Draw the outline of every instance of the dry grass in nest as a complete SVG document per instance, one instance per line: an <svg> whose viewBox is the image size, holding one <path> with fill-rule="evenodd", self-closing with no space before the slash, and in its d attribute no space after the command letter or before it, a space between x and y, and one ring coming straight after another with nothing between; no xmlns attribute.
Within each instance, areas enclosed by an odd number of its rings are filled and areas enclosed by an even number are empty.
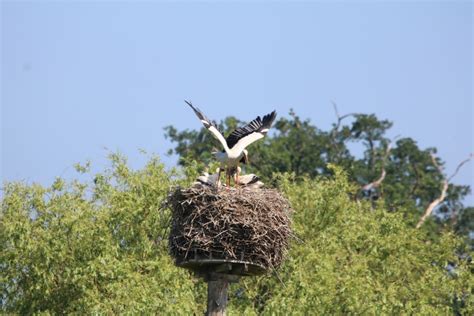
<svg viewBox="0 0 474 316"><path fill-rule="evenodd" d="M267 269L278 267L282 262L289 246L289 240L292 235L290 215L292 211L289 203L276 189L222 188L217 191L213 188L198 185L187 189L178 188L169 196L168 205L172 211L172 226L169 239L170 252L178 265L195 256L244 261L259 265Z"/></svg>

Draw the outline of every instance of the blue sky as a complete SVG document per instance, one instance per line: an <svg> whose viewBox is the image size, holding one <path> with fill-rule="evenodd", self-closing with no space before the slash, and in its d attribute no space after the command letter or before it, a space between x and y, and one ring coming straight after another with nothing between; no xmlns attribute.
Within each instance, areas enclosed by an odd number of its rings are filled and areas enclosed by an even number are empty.
<svg viewBox="0 0 474 316"><path fill-rule="evenodd" d="M351 112L374 113L395 123L390 135L399 134L417 139L421 148L436 146L449 174L474 149L473 128L473 6L471 2L310 2L234 3L204 2L49 2L1 1L1 40L1 177L5 180L20 180L49 184L55 176L74 177L73 163L90 160L97 171L106 165L107 148L125 153L133 166L139 167L146 159L138 153L140 148L161 154L166 165L172 166L176 159L163 154L172 146L163 138L163 127L172 124L180 129L201 127L193 114L182 101L189 98L211 117L218 119L232 114L246 121L274 109L286 115L291 107L303 118L310 118L319 128L328 129L335 119L331 101L337 102L341 113ZM471 161L453 181L459 184L474 184L474 169ZM474 204L472 195L467 203Z"/></svg>

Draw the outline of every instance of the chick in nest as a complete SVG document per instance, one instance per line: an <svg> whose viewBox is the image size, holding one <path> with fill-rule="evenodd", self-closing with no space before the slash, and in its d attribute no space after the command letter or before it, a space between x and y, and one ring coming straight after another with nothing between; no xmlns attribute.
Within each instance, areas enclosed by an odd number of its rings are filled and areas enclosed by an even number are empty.
<svg viewBox="0 0 474 316"><path fill-rule="evenodd" d="M241 171L241 167L237 167L230 170L228 176L233 178L235 183L240 187L243 187L253 189L264 187L264 183L260 181L260 179L256 174L239 175ZM217 168L216 173L210 174L206 172L202 175L198 177L197 181L193 184L198 185L203 185L207 186L218 187L221 185L219 177L220 172L220 168Z"/></svg>

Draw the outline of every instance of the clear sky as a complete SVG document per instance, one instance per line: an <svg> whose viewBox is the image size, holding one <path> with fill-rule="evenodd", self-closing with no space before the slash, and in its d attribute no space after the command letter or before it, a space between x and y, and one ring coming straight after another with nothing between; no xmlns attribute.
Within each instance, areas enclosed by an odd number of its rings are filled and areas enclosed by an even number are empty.
<svg viewBox="0 0 474 316"><path fill-rule="evenodd" d="M177 159L163 155L172 146L163 138L163 127L170 124L180 128L200 128L200 124L182 99L190 99L210 117L217 120L231 114L248 121L273 109L285 116L292 107L302 118L309 118L320 128L327 129L335 119L331 101L337 102L340 112L376 113L378 117L394 121L391 136L399 134L416 139L421 147L437 147L449 174L473 149L473 5L471 1L421 2L278 2L266 3L234 2L230 4L215 2L121 2L1 1L1 175L3 180L20 180L49 184L55 176L74 177L72 164L89 160L98 171L105 165L106 148L120 151L128 156L132 165L138 167L147 159L139 154L139 148L160 154L167 165L172 166ZM470 162L453 181L459 184L474 184L474 163ZM474 204L472 194L467 203Z"/></svg>

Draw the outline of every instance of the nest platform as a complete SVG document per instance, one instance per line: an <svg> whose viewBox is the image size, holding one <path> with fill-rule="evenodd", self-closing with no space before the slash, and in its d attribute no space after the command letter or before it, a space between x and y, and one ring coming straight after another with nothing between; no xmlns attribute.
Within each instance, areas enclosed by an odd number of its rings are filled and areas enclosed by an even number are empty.
<svg viewBox="0 0 474 316"><path fill-rule="evenodd" d="M275 189L259 188L222 188L218 189L202 185L196 185L186 189L177 188L171 193L168 199L168 206L172 211L172 224L169 239L169 250L177 265L191 270L199 274L216 273L243 276L263 274L271 269L275 269L281 264L288 249L291 236L291 216L292 210L288 201Z"/></svg>

